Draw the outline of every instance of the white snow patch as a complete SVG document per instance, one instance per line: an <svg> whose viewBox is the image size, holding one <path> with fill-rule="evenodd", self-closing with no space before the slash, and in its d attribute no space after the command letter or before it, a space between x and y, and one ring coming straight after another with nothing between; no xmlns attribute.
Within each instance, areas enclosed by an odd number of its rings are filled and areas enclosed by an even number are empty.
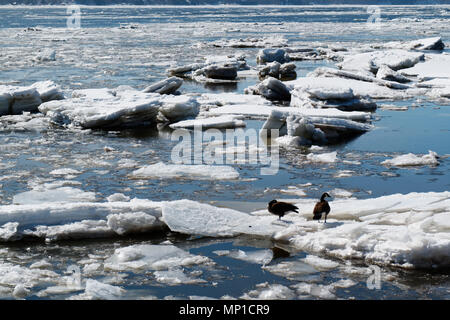
<svg viewBox="0 0 450 320"><path fill-rule="evenodd" d="M224 166L202 165L164 164L163 161L155 164L143 167L130 173L132 177L138 179L182 179L205 180L233 180L239 178L239 173L232 166Z"/></svg>
<svg viewBox="0 0 450 320"><path fill-rule="evenodd" d="M267 300L281 300L292 299L296 298L295 292L287 287L279 284L270 284L266 283L258 284L256 289L248 292L241 296L241 299L246 299Z"/></svg>
<svg viewBox="0 0 450 320"><path fill-rule="evenodd" d="M16 204L26 205L47 203L54 202L66 203L69 202L92 202L96 201L96 194L93 192L87 192L77 188L69 187L59 187L61 188L42 190L34 190L21 193L18 194L13 197L13 203Z"/></svg>
<svg viewBox="0 0 450 320"><path fill-rule="evenodd" d="M420 156L410 153L398 156L380 163L387 166L416 166L429 165L434 166L439 164L437 152L429 151L429 153L422 156Z"/></svg>
<svg viewBox="0 0 450 320"><path fill-rule="evenodd" d="M310 161L312 162L321 163L335 163L337 160L337 152L336 151L332 152L319 154L309 153L306 158Z"/></svg>
<svg viewBox="0 0 450 320"><path fill-rule="evenodd" d="M152 270L167 270L172 268L202 264L210 264L213 262L208 258L203 256L190 254L190 253L172 245L134 245L117 249L111 257L106 260L104 266L105 270L125 271Z"/></svg>

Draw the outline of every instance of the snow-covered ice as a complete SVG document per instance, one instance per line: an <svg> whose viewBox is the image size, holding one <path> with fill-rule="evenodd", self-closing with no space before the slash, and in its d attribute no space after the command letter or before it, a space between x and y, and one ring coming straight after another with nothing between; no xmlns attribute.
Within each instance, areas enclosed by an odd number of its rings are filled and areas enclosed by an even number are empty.
<svg viewBox="0 0 450 320"><path fill-rule="evenodd" d="M243 234L267 237L270 237L275 231L280 230L283 226L273 225L273 217L258 217L227 208L221 208L188 200L178 200L164 203L162 212L164 221L171 230L181 233L215 237L228 237L237 236Z"/></svg>
<svg viewBox="0 0 450 320"><path fill-rule="evenodd" d="M22 205L29 204L38 204L54 202L92 202L96 200L96 195L92 192L87 192L77 188L69 187L62 187L58 188L45 190L34 190L21 193L17 194L13 197L13 203Z"/></svg>
<svg viewBox="0 0 450 320"><path fill-rule="evenodd" d="M166 270L178 267L184 267L202 264L209 264L213 263L209 258L198 255L194 255L173 245L153 245L143 244L141 245L133 245L116 249L113 255L105 261L104 267L106 270L125 271Z"/></svg>
<svg viewBox="0 0 450 320"><path fill-rule="evenodd" d="M223 129L232 128L245 127L246 125L242 119L242 115L241 117L233 115L225 115L223 116L214 117L206 118L199 118L191 120L186 120L174 123L169 125L172 129L184 128L189 129L194 129L195 127L199 127L205 130L212 128Z"/></svg>
<svg viewBox="0 0 450 320"><path fill-rule="evenodd" d="M215 253L221 256L225 256L239 260L245 261L247 262L260 264L265 265L271 261L273 257L273 252L267 248L262 250L247 251L239 250L235 250L223 252L219 251Z"/></svg>
<svg viewBox="0 0 450 320"><path fill-rule="evenodd" d="M361 259L367 262L385 265L393 265L408 268L443 268L448 267L450 260L449 252L450 244L449 220L450 210L450 192L435 193L425 193L395 194L371 199L361 200L351 199L330 201L331 211L327 225L321 225L314 221L306 221L297 223L276 234L274 239L287 240L298 249L317 254L325 254L331 257L343 259ZM301 215L307 216L311 214L315 202L304 199L296 204L300 209Z"/></svg>
<svg viewBox="0 0 450 320"><path fill-rule="evenodd" d="M185 273L182 268L172 268L174 269L155 271L154 274L155 277L158 282L170 285L191 284L196 284L207 283L204 279L199 278L190 276Z"/></svg>
<svg viewBox="0 0 450 320"><path fill-rule="evenodd" d="M313 153L309 153L306 158L310 161L312 162L323 163L335 163L337 160L337 152L335 151L333 152L317 154Z"/></svg>
<svg viewBox="0 0 450 320"><path fill-rule="evenodd" d="M26 87L21 87L5 85L0 85L0 115L16 114L20 114L23 112L32 112L37 111L42 102L53 100L61 100L64 96L60 87L51 81L41 81L33 84L33 85Z"/></svg>
<svg viewBox="0 0 450 320"><path fill-rule="evenodd" d="M246 293L239 298L249 300L255 299L258 300L279 300L294 299L296 296L295 291L281 284L277 284L261 283L256 286L256 289L250 291Z"/></svg>
<svg viewBox="0 0 450 320"><path fill-rule="evenodd" d="M338 64L341 69L348 70L371 72L375 74L381 65L386 65L393 70L397 71L398 70L412 67L424 58L424 54L419 52L414 52L398 49L393 49L389 50L385 50L356 54L352 54L345 58L344 61Z"/></svg>
<svg viewBox="0 0 450 320"><path fill-rule="evenodd" d="M39 106L40 111L51 118L55 122L61 124L67 124L71 123L86 128L102 128L127 127L145 124L154 124L159 121L158 116L160 113L163 121L177 121L191 117L195 117L198 113L198 104L194 97L182 96L161 95L157 93L146 93L134 90L117 88L116 90L108 89L91 89L77 90L72 93L72 98L58 101L52 101L44 103Z"/></svg>
<svg viewBox="0 0 450 320"><path fill-rule="evenodd" d="M135 199L128 202L84 203L50 203L34 205L8 205L0 207L0 235L3 241L15 241L27 236L39 237L51 240L113 236L133 232L150 232L165 225L172 231L186 234L213 237L232 237L243 235L285 241L295 248L308 252L311 256L304 261L319 269L334 266L334 263L325 261L323 255L339 259L361 259L367 262L409 268L444 268L450 266L450 192L436 193L423 193L397 194L369 199L335 199L330 202L331 210L327 225L312 220L312 211L317 199L295 199L300 213L285 215L283 223L277 223L276 218L265 210L249 214L226 208L217 207L189 200L179 200L159 203ZM118 249L108 263L111 269L118 270L147 268L154 269L190 264L185 261L206 261L204 257L192 256L180 249L162 246L134 246ZM266 257L266 252L246 253L241 258L251 261L263 261ZM171 264L173 254L177 263ZM161 260L160 253L166 258Z"/></svg>
<svg viewBox="0 0 450 320"><path fill-rule="evenodd" d="M428 165L435 166L439 164L437 152L429 151L429 153L422 156L420 156L410 153L394 157L395 158L384 160L386 161L381 162L382 165L391 166L407 167L408 166L417 166Z"/></svg>
<svg viewBox="0 0 450 320"><path fill-rule="evenodd" d="M364 122L368 121L371 117L370 113L357 111L343 111L336 109L313 109L294 107L281 107L261 105L244 104L242 105L228 105L211 109L208 112L209 115L242 115L249 118L266 118L270 116L273 111L277 111L283 118L287 118L290 114L308 117L325 118L330 118L345 119Z"/></svg>
<svg viewBox="0 0 450 320"><path fill-rule="evenodd" d="M161 204L147 200L134 199L128 202L51 202L17 205L10 205L0 206L0 235L3 241L13 241L28 237L42 238L51 241L63 239L75 239L106 237L129 232L140 232L156 230L161 230L164 225L159 219L161 215ZM79 190L75 193L80 195Z"/></svg>
<svg viewBox="0 0 450 320"><path fill-rule="evenodd" d="M182 179L205 180L234 180L239 178L239 173L233 167L224 165L220 166L198 164L200 165L170 164L166 164L161 162L151 165L145 166L132 172L131 177L138 179Z"/></svg>
<svg viewBox="0 0 450 320"><path fill-rule="evenodd" d="M152 92L163 94L172 94L176 92L181 86L183 84L183 80L179 78L175 77L170 77L170 78L162 80L147 87L143 90L143 92L148 93L154 93Z"/></svg>

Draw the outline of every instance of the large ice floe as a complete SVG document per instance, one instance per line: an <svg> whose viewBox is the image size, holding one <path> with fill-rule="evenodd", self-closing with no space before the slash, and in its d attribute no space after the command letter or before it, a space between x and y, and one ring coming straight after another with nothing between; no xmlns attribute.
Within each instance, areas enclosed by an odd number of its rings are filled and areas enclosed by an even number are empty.
<svg viewBox="0 0 450 320"><path fill-rule="evenodd" d="M450 261L450 192L435 193L424 193L397 194L364 200L349 199L332 201L330 217L334 219L325 225L306 219L302 222L297 222L280 232L274 235L274 239L287 241L301 250L343 259L361 259L367 262L411 268L448 268ZM315 202L306 199L296 204L305 218L311 213Z"/></svg>
<svg viewBox="0 0 450 320"><path fill-rule="evenodd" d="M399 41L392 42L388 42L384 43L380 46L376 46L378 47L395 49L414 50L435 50L439 51L444 49L445 45L443 42L441 37L433 37L429 38L425 38L411 41L407 41L397 42Z"/></svg>
<svg viewBox="0 0 450 320"><path fill-rule="evenodd" d="M212 264L213 262L208 258L203 256L191 254L173 245L131 245L133 246L123 247L115 250L114 254L106 260L104 266L105 270L113 270L117 271L130 270L166 270L174 267L187 266L202 264Z"/></svg>
<svg viewBox="0 0 450 320"><path fill-rule="evenodd" d="M450 261L450 192L397 194L362 200L349 198L330 201L331 211L326 224L312 220L312 212L316 199L295 200L300 212L285 215L281 221L265 210L246 213L231 209L218 207L189 200L181 200L158 202L136 199L119 202L76 202L44 203L32 205L6 205L0 207L0 240L5 241L16 241L22 239L39 238L54 241L65 239L105 237L115 237L125 234L155 231L165 227L172 231L190 235L213 237L231 237L242 236L272 239L276 242L282 242L313 255L306 258L305 263L319 264L324 268L334 267L332 261L320 260L327 257L342 259L357 259L365 262L409 268L449 268ZM173 261L177 261L176 266L209 262L203 257L197 257L169 245L164 247L147 245L119 248L104 266L113 270L142 269L160 270L170 267ZM247 254L227 252L233 257L265 264L271 256L263 251Z"/></svg>
<svg viewBox="0 0 450 320"><path fill-rule="evenodd" d="M359 54L352 54L345 58L344 61L338 64L340 68L345 70L364 71L376 74L378 70L382 65L386 65L393 70L398 70L412 67L420 61L424 59L424 53L418 52L414 52L398 49L394 49L390 50L385 50L361 53Z"/></svg>
<svg viewBox="0 0 450 320"><path fill-rule="evenodd" d="M0 85L0 116L5 115L20 114L24 112L33 112L38 110L39 105L44 102L63 99L64 95L60 87L51 81L40 81L42 82L37 82L27 87L21 87L6 85Z"/></svg>
<svg viewBox="0 0 450 320"><path fill-rule="evenodd" d="M51 202L0 206L0 240L5 241L12 241L27 238L43 239L50 241L65 239L76 239L106 237L125 234L129 232L133 233L140 232L148 232L152 230L160 230L166 226L160 221L161 213L161 204L146 200L133 200L125 202L68 202L67 198L59 201L53 198ZM50 192L46 192L49 198Z"/></svg>
<svg viewBox="0 0 450 320"><path fill-rule="evenodd" d="M218 40L213 42L209 42L210 45L217 47L222 47L245 48L264 48L269 46L272 47L283 47L287 46L288 40L282 37L267 37L263 38L249 38L241 39L243 38L235 39L228 39Z"/></svg>
<svg viewBox="0 0 450 320"><path fill-rule="evenodd" d="M85 128L110 128L127 127L146 124L154 124L160 121L169 121L167 122L179 121L191 117L195 117L199 111L199 106L195 98L186 96L162 95L158 93L147 93L135 90L127 87L123 88L120 87L116 89L93 89L75 90L72 94L72 98L63 100L46 102L39 106L39 110L55 122L61 124L71 124Z"/></svg>

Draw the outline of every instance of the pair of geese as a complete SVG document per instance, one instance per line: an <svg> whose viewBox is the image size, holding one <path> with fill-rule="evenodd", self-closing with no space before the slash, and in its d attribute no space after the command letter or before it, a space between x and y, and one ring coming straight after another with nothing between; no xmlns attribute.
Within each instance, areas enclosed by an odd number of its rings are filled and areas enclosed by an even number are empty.
<svg viewBox="0 0 450 320"><path fill-rule="evenodd" d="M276 200L271 200L268 205L268 211L273 214L279 216L279 220L288 212L292 211L298 213L298 207L289 203L283 202L279 202ZM313 213L313 220L318 220L319 223L324 213L324 223L326 223L326 219L331 209L328 203L325 199L325 197L330 197L328 193L323 193L321 197L319 202L317 202L314 208Z"/></svg>

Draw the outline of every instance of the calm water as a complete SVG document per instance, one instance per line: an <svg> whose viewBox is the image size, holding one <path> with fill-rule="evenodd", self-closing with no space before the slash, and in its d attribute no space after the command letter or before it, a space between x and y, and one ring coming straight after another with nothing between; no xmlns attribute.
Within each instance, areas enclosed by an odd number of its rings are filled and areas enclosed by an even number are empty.
<svg viewBox="0 0 450 320"><path fill-rule="evenodd" d="M285 37L291 46L337 45L350 47L356 44L421 38L440 34L446 44L450 42L449 7L381 7L382 28L368 31L366 25L368 15L366 7L108 7L81 8L81 30L66 29L66 7L0 7L0 84L26 85L43 80L53 80L68 91L81 88L115 87L125 85L140 88L166 77L166 70L170 65L196 62L206 55L221 55L239 52L245 53L249 66L254 66L257 48L219 48L208 45L211 41L240 38ZM294 198L280 193L280 189L307 183L312 184L304 189L308 197L317 197L323 190L346 189L358 198L374 197L386 194L450 190L449 145L450 132L449 107L418 98L405 101L388 101L384 103L410 107L408 111L377 110L374 130L345 143L327 147L328 151L337 151L340 160L359 161L351 163L340 161L331 165L304 163L301 156L309 150L281 151L279 174L272 176L261 176L257 165L236 165L242 178L232 182L133 180L128 177L135 168L122 168L119 161L126 159L135 160L138 167L159 161L169 162L174 142L170 140L170 131L159 131L155 128L130 130L121 132L70 132L53 127L43 132L14 132L0 129L0 204L11 204L13 195L59 179L49 176L49 171L59 168L72 168L82 172L72 178L78 188L96 193L100 201L117 192L133 197L161 200L191 199L219 204L245 211L265 208L268 201L274 198ZM383 283L381 290L369 290L366 286L367 275L350 275L340 270L313 272L295 279L278 276L263 270L260 265L216 255L215 250L259 250L272 248L275 244L251 239L200 239L171 234L162 234L149 238L77 241L54 244L28 244L2 245L1 261L25 266L50 256L54 272L63 273L69 265L94 255L106 258L118 247L139 243L159 243L168 239L192 253L208 256L216 262L216 266L185 268L187 272L200 273L206 284L169 286L158 283L151 274L129 274L120 285L126 289L125 298L206 296L216 298L226 296L239 297L265 282L289 286L299 281L310 281L324 285L343 279L353 279L358 285L335 291L336 297L347 299L437 298L448 299L450 285L449 274L382 269L392 280ZM379 163L397 154L424 153L432 150L443 156L440 166L409 169L386 168ZM234 87L206 86L186 81L181 88L182 93L224 92L229 91L242 93L245 88L259 81L249 76ZM302 76L320 66L332 65L331 61L296 62L298 75ZM33 62L36 52L50 47L56 51L56 61L44 64ZM278 259L289 261L301 258L307 254L286 248L291 256ZM336 173L342 170L352 170L352 177L336 178ZM247 127L257 129L263 124L260 120L247 121ZM90 276L100 280L113 276L98 272ZM76 293L50 295L45 298L66 298ZM104 146L114 148L113 152L105 153ZM40 298L32 294L29 299Z"/></svg>

